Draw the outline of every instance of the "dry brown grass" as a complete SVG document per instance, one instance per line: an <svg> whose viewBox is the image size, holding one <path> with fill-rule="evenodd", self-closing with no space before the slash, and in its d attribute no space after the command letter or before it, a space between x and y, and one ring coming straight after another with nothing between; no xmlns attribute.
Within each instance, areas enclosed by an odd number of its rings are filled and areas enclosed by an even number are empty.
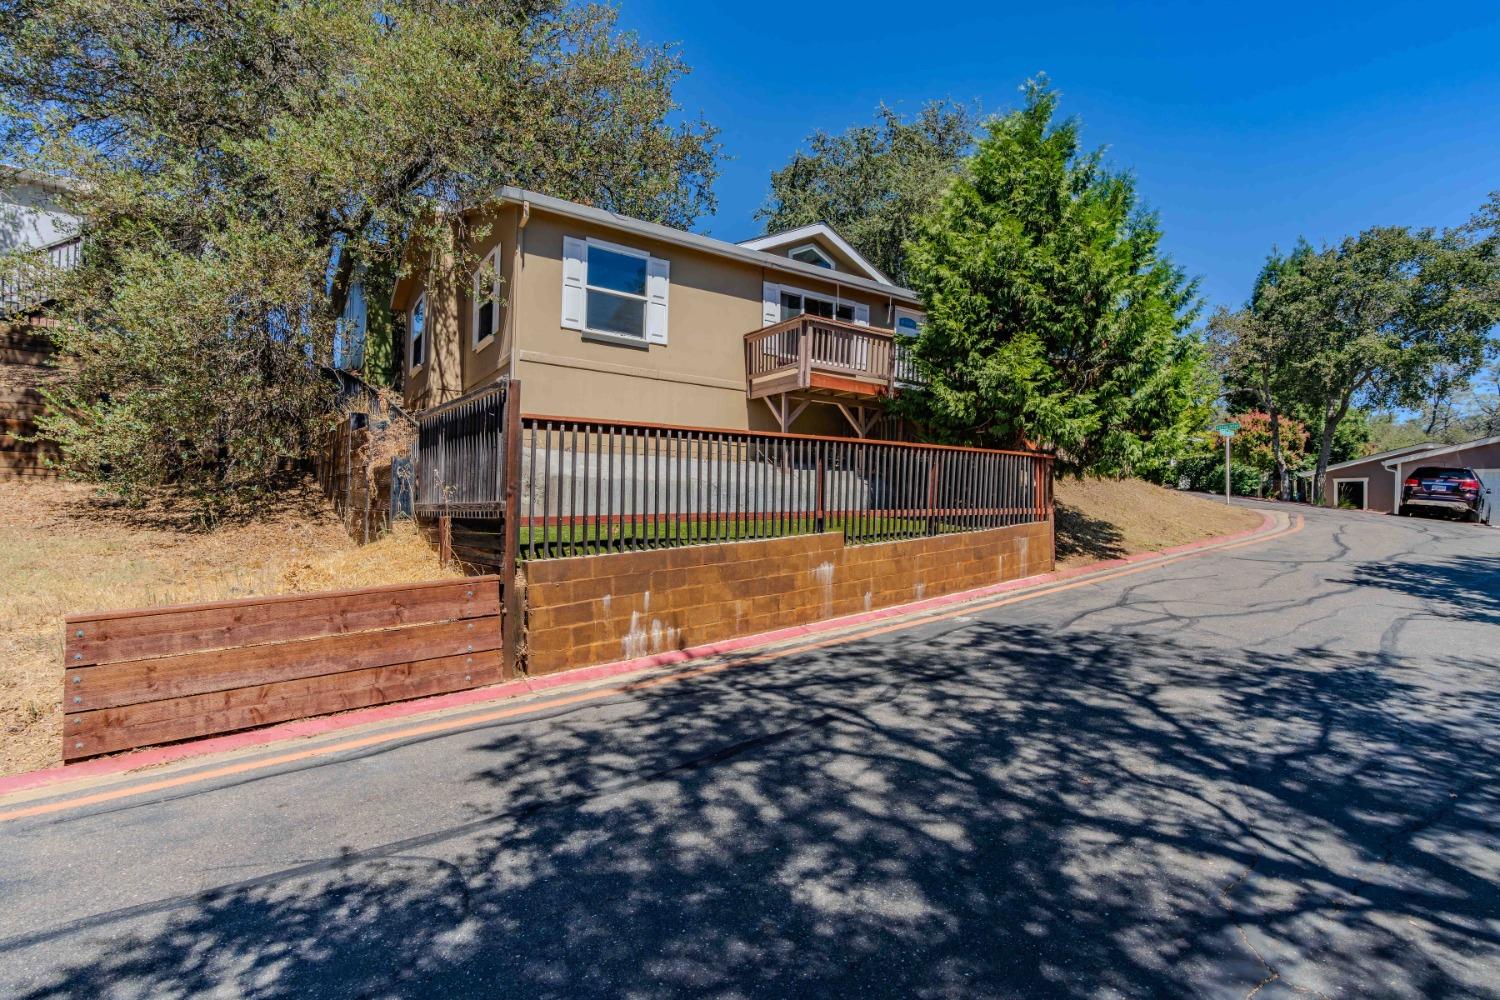
<svg viewBox="0 0 1500 1000"><path fill-rule="evenodd" d="M210 532L193 531L191 514L164 508L133 512L98 499L91 489L76 484L0 480L0 718L0 775L58 764L61 720L62 617L70 612L150 606L408 582L457 575L440 567L432 550L409 524L367 547L355 546L322 500L312 489L295 492L255 522L226 525ZM1162 548L1255 526L1259 515L1137 481L1063 480L1057 483L1059 564L1065 566Z"/></svg>
<svg viewBox="0 0 1500 1000"><path fill-rule="evenodd" d="M1059 479L1054 488L1057 505L1057 562L1065 567L1142 552L1154 551L1210 537L1246 530L1261 523L1259 513L1156 486L1139 480Z"/></svg>
<svg viewBox="0 0 1500 1000"><path fill-rule="evenodd" d="M433 579L456 574L440 567L432 550L408 523L370 546L355 546L321 498L312 489L293 492L257 521L225 525L207 533L191 530L192 515L165 507L133 512L100 500L89 487L46 481L0 481L0 677L1 775L59 763L62 617L71 612L148 606L358 587Z"/></svg>

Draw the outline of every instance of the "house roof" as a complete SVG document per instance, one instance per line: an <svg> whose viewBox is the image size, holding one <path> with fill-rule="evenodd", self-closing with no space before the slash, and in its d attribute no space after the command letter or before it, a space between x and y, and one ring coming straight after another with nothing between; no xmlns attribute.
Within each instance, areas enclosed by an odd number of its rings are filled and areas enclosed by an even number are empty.
<svg viewBox="0 0 1500 1000"><path fill-rule="evenodd" d="M1500 435L1447 446L1431 445L1429 450L1422 452L1419 457L1423 459L1433 458L1469 449L1500 444ZM1400 464L1398 455L1398 461L1387 463L1383 463L1390 467Z"/></svg>
<svg viewBox="0 0 1500 1000"><path fill-rule="evenodd" d="M885 286L894 286L893 282L846 241L829 224L818 222L778 233L743 241L737 245L753 250L772 251L820 237L828 242L869 278Z"/></svg>
<svg viewBox="0 0 1500 1000"><path fill-rule="evenodd" d="M80 184L73 179L62 175L50 174L8 164L0 163L0 186L27 185L53 191L58 193L76 191Z"/></svg>
<svg viewBox="0 0 1500 1000"><path fill-rule="evenodd" d="M866 266L876 277L839 271L831 275L827 268L795 260L744 244L737 244L637 219L515 187L507 186L500 190L497 201L518 204L529 203L533 208L617 229L622 231L724 257L826 281L832 280L850 287L876 292L907 304L919 304L920 300L914 291L896 285L866 262ZM781 233L776 239L787 236Z"/></svg>
<svg viewBox="0 0 1500 1000"><path fill-rule="evenodd" d="M1426 442L1421 444L1408 446L1329 465L1325 471L1334 471L1355 465L1421 452L1440 447L1437 443Z"/></svg>

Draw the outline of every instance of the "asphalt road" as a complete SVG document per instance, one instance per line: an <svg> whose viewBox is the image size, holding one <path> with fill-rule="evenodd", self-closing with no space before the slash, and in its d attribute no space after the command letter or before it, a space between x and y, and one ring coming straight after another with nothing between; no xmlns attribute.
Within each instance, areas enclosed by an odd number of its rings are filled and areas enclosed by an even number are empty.
<svg viewBox="0 0 1500 1000"><path fill-rule="evenodd" d="M1490 997L1500 986L1500 529L1308 510L1300 533L904 629L589 701L0 824L0 997L1032 997Z"/></svg>

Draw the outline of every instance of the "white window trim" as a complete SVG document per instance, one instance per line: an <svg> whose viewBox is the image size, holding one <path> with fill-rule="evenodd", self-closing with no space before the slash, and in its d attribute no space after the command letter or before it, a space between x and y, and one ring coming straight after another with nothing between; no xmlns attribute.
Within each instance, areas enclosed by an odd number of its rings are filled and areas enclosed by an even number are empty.
<svg viewBox="0 0 1500 1000"><path fill-rule="evenodd" d="M594 285L590 281L591 268L586 257L583 284L585 299L583 314L583 333L592 338L628 346L649 347L650 343L647 337L649 294L639 295ZM596 291L605 294L640 302L642 306L642 336L638 338L627 334L597 329L589 326L587 321L588 311L586 298L589 291ZM591 237L585 240L591 252L595 247L648 261L646 288L649 293L649 263L651 256L648 252Z"/></svg>
<svg viewBox="0 0 1500 1000"><path fill-rule="evenodd" d="M426 308L426 294L425 289L420 292L407 313L407 347L408 369L409 373L414 375L421 371L424 366L428 349L430 316L425 316L422 337L423 358L421 362L417 362L415 351L417 340L414 322L414 316L419 306Z"/></svg>
<svg viewBox="0 0 1500 1000"><path fill-rule="evenodd" d="M811 251L824 261L825 265L813 265L817 266L826 266L828 270L837 271L836 262L820 247L810 242L793 247L787 251L787 257L796 260L795 255L804 251ZM811 263L807 261L799 261L803 263Z"/></svg>
<svg viewBox="0 0 1500 1000"><path fill-rule="evenodd" d="M1369 477L1352 478L1333 478L1333 487L1331 499L1331 506L1336 509L1341 509L1339 505L1339 485L1346 483L1362 483L1362 505L1359 509L1363 511L1369 511Z"/></svg>
<svg viewBox="0 0 1500 1000"><path fill-rule="evenodd" d="M565 241L563 295L563 329L577 329L587 339L642 349L668 346L670 282L670 261L640 249L593 237L582 238L566 237ZM646 278L644 294L636 294L594 284L590 281L590 255L595 248L643 260L646 264ZM588 326L587 301L590 291L641 303L643 331L640 337ZM581 246L581 272L575 279L568 276L568 243ZM570 319L569 298L570 289L577 290L576 320Z"/></svg>
<svg viewBox="0 0 1500 1000"><path fill-rule="evenodd" d="M500 288L501 282L499 270L498 247L493 249L483 258L471 277L470 285L471 307L471 349L476 353L488 347L495 341L500 324ZM479 326L478 322L481 299L478 294L478 279L487 266L491 269L492 277L491 297L495 307L495 316L490 334L481 340L477 337Z"/></svg>
<svg viewBox="0 0 1500 1000"><path fill-rule="evenodd" d="M896 335L913 337L919 334L926 321L926 315L920 311L901 306L896 306L892 320L892 330ZM918 334L912 334L904 333L899 325L902 318L911 318L916 322L918 329Z"/></svg>
<svg viewBox="0 0 1500 1000"><path fill-rule="evenodd" d="M778 292L777 302L779 316L780 293L788 293L798 295L802 297L804 301L810 297L817 300L833 303L835 311L835 320L839 322L849 322L856 325L869 326L868 321L861 323L857 319L860 309L864 304L856 301L844 299L836 293L827 293L807 290L786 284L777 284ZM842 305L850 306L855 318L846 321L837 319L837 308Z"/></svg>

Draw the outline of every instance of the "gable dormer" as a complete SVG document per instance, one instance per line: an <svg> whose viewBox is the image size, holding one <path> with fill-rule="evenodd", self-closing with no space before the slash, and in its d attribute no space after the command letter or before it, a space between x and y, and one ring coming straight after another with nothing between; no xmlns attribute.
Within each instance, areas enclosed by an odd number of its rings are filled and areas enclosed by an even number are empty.
<svg viewBox="0 0 1500 1000"><path fill-rule="evenodd" d="M824 223L815 223L791 230L744 241L740 245L746 248L785 257L802 263L860 276L888 285L894 284L884 274L860 254L831 227Z"/></svg>

